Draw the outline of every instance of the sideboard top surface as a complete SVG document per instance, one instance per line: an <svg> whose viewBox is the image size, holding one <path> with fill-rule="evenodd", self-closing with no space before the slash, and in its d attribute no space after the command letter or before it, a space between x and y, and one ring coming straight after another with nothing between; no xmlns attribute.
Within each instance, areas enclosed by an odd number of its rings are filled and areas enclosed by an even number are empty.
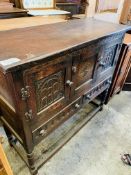
<svg viewBox="0 0 131 175"><path fill-rule="evenodd" d="M105 22L93 19L80 19L76 20L75 20L64 23L51 24L25 28L6 31L1 31L0 34L0 63L2 62L2 64L0 64L0 68L4 71L10 70L13 68L19 67L19 68L23 65L27 65L40 60L67 50L75 48L75 47L91 41L96 40L105 36L111 35L111 34L124 31L131 29L131 27L110 23ZM8 63L4 65L3 62L4 62ZM9 64L8 62L9 59ZM1 65L3 64L4 66Z"/></svg>

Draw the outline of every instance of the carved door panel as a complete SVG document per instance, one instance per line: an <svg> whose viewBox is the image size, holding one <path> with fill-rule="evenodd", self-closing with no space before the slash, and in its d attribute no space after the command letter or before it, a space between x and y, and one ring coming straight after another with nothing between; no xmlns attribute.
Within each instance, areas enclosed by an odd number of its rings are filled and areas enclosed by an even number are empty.
<svg viewBox="0 0 131 175"><path fill-rule="evenodd" d="M113 68L113 66L115 63L117 56L118 58L117 52L118 54L120 47L121 49L121 45L117 44L115 45L107 44L107 46L103 46L100 50L99 55L99 57L96 68L96 74L97 78L100 78L102 75L106 73L106 70L108 73L108 70Z"/></svg>
<svg viewBox="0 0 131 175"><path fill-rule="evenodd" d="M30 92L30 96L28 102L28 107L32 112L32 120L29 121L34 123L34 127L36 123L34 122L36 118L37 123L40 123L38 125L50 119L50 117L55 115L56 114L63 108L67 105L69 99L69 95L70 89L65 85L67 80L70 79L71 73L70 71L71 67L70 60L66 57L63 56L53 61L43 64L41 64L27 71L26 70L24 74L25 80L25 84L29 86Z"/></svg>
<svg viewBox="0 0 131 175"><path fill-rule="evenodd" d="M97 47L89 46L87 47L82 49L77 52L73 53L72 57L73 57L72 74L72 80L73 84L71 89L72 93L72 97L76 97L83 94L83 92L85 92L89 89L91 88L94 76L94 72L96 63L98 58L99 49Z"/></svg>

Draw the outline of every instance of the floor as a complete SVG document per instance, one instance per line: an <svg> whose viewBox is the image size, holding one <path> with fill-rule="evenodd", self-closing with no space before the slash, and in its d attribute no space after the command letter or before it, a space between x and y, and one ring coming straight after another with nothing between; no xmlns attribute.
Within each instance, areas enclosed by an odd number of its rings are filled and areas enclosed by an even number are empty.
<svg viewBox="0 0 131 175"><path fill-rule="evenodd" d="M108 105L104 106L104 111L100 112L82 129L49 161L39 170L39 175L100 175L131 175L131 167L127 166L122 163L120 158L122 154L127 152L131 153L131 93L127 92L122 92L121 94L117 95L112 99ZM7 155L10 163L15 175L29 175L29 172L25 165L14 150L14 149L9 147L6 137L4 140L4 148ZM4 131L1 126L0 133L5 137Z"/></svg>

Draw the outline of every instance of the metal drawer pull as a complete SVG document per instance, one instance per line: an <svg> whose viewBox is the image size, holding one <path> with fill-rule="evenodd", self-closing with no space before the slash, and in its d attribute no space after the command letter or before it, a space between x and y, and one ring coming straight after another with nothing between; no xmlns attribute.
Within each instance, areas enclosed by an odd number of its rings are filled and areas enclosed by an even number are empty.
<svg viewBox="0 0 131 175"><path fill-rule="evenodd" d="M112 82L113 81L109 80L106 82L110 85Z"/></svg>
<svg viewBox="0 0 131 175"><path fill-rule="evenodd" d="M88 94L87 96L86 94L86 99L90 100L91 98L92 97Z"/></svg>
<svg viewBox="0 0 131 175"><path fill-rule="evenodd" d="M75 108L78 108L76 109L80 108L80 105L79 104L75 104Z"/></svg>
<svg viewBox="0 0 131 175"><path fill-rule="evenodd" d="M66 84L71 87L74 83L69 80L67 80Z"/></svg>
<svg viewBox="0 0 131 175"><path fill-rule="evenodd" d="M72 69L73 73L76 73L77 69L76 66L73 66Z"/></svg>
<svg viewBox="0 0 131 175"><path fill-rule="evenodd" d="M25 114L27 120L31 120L33 118L32 114L33 115L32 109L31 111L30 109L28 113L27 111Z"/></svg>
<svg viewBox="0 0 131 175"><path fill-rule="evenodd" d="M44 136L46 133L46 131L44 130L42 130L38 133L42 136Z"/></svg>
<svg viewBox="0 0 131 175"><path fill-rule="evenodd" d="M106 64L104 62L100 62L100 66L105 66Z"/></svg>

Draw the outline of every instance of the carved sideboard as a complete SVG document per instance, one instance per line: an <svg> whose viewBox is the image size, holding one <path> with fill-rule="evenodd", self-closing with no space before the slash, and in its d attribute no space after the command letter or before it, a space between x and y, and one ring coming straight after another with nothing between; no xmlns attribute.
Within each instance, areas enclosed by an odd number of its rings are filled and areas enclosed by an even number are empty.
<svg viewBox="0 0 131 175"><path fill-rule="evenodd" d="M81 109L83 105L92 102L95 98L99 96L100 102L97 106L96 112L92 113L92 117L97 111L101 110L106 98L112 79L113 74L117 63L122 41L125 33L130 27L98 21L93 19L85 19L81 20L76 20L65 23L54 24L7 31L0 32L0 36L1 40L0 45L0 93L1 119L4 125L9 141L9 143L15 147L16 139L22 144L27 154L28 161L27 164L29 167L32 174L37 174L38 170L34 160L33 150L36 145L45 138L80 109Z"/></svg>

